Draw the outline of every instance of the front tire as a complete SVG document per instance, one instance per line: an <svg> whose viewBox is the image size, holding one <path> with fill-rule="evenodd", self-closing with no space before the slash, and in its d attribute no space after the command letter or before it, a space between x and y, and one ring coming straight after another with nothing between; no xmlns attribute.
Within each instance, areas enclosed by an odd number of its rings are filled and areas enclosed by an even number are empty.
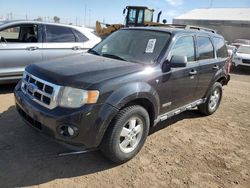
<svg viewBox="0 0 250 188"><path fill-rule="evenodd" d="M127 161L133 158L141 149L144 144L147 137L149 131L150 123L148 112L142 107L138 105L133 105L122 109L111 123L105 135L101 145L101 150L104 155L109 159L114 162L118 163L122 163Z"/></svg>
<svg viewBox="0 0 250 188"><path fill-rule="evenodd" d="M198 110L203 114L206 115L210 115L214 113L218 108L220 104L222 96L222 84L216 81L210 90L209 94L207 98L206 102L198 106Z"/></svg>

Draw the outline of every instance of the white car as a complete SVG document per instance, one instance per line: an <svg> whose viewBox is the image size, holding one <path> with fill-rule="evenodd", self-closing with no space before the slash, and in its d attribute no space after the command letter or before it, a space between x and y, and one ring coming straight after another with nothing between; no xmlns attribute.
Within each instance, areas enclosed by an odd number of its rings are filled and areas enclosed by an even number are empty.
<svg viewBox="0 0 250 188"><path fill-rule="evenodd" d="M233 58L233 62L235 66L236 67L240 65L241 66L250 66L250 45L241 45L238 49Z"/></svg>
<svg viewBox="0 0 250 188"><path fill-rule="evenodd" d="M91 29L83 27L52 23L33 21L28 21L10 21L0 22L0 84L14 82L19 79L20 79L24 69L27 65L38 62L51 60L68 56L75 55L85 52L101 41L101 39L92 33Z"/></svg>

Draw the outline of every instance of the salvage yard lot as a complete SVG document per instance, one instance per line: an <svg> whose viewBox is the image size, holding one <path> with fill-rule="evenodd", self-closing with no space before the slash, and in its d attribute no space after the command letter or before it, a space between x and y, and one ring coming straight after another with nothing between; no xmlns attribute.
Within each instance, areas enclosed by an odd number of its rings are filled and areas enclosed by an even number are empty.
<svg viewBox="0 0 250 188"><path fill-rule="evenodd" d="M43 136L24 124L14 108L13 85L4 86L0 86L0 187L40 186L45 187L203 187L249 187L250 183L250 71L244 70L232 75L231 81L228 86L224 87L224 94L220 108L216 113L208 117L204 117L195 110L185 112L178 116L159 124L152 130L142 151L132 160L122 165L114 165L103 157L100 152L94 152L85 154L62 157L57 156L58 153L67 151L68 150Z"/></svg>

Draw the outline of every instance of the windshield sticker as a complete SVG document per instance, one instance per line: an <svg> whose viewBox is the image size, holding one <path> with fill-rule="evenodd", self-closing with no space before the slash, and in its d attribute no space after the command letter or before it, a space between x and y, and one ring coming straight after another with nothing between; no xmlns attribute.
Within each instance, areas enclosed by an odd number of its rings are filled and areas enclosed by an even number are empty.
<svg viewBox="0 0 250 188"><path fill-rule="evenodd" d="M155 47L156 39L149 39L148 44L147 42L147 46L145 52L146 53L153 53Z"/></svg>

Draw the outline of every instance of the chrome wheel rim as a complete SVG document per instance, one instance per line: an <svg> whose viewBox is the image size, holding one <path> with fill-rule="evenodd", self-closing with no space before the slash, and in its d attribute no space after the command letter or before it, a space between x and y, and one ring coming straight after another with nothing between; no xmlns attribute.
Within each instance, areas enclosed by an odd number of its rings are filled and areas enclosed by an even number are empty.
<svg viewBox="0 0 250 188"><path fill-rule="evenodd" d="M125 124L122 129L120 135L120 141L119 146L122 152L127 153L129 153L133 151L138 145L139 144L142 137L143 129L143 121L138 117L131 117Z"/></svg>
<svg viewBox="0 0 250 188"><path fill-rule="evenodd" d="M217 107L217 105L220 99L220 92L218 88L216 89L212 92L212 93L210 97L209 103L209 107L212 111L213 110Z"/></svg>

